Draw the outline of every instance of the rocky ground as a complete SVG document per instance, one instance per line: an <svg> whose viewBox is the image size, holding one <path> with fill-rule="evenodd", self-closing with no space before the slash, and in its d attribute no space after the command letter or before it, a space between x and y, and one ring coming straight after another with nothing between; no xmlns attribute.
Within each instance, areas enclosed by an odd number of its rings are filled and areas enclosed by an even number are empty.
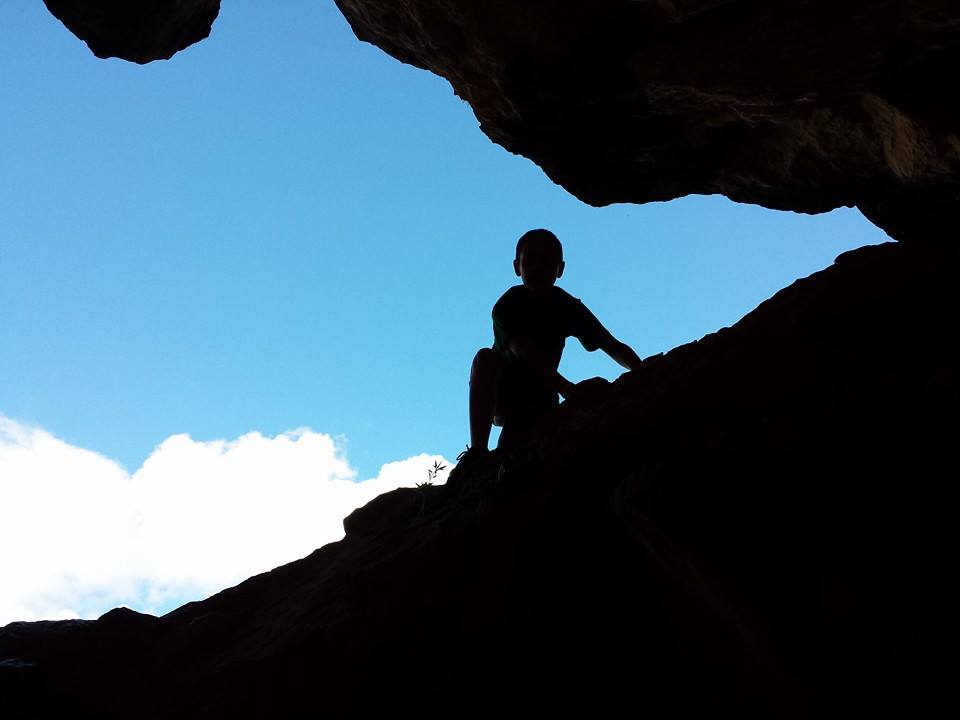
<svg viewBox="0 0 960 720"><path fill-rule="evenodd" d="M422 716L569 711L604 715L623 710L655 716L836 717L886 712L920 718L953 701L948 636L957 600L951 589L955 524L951 503L960 397L957 260L893 243L845 253L833 266L785 289L731 327L647 361L642 368L560 409L531 444L509 456L498 453L450 486L394 490L346 518L347 537L306 557L157 619L119 608L92 622L13 623L0 630L0 697L7 717L217 717L260 714L295 717L324 713L356 717L407 711Z"/></svg>

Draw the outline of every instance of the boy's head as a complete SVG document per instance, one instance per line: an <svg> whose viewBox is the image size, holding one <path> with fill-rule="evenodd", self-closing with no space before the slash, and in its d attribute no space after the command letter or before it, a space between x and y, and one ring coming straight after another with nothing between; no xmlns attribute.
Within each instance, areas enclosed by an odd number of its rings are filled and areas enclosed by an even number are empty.
<svg viewBox="0 0 960 720"><path fill-rule="evenodd" d="M513 265L517 276L521 277L524 285L535 289L552 286L563 273L565 265L562 254L562 246L558 238L547 229L535 229L524 233L518 241Z"/></svg>

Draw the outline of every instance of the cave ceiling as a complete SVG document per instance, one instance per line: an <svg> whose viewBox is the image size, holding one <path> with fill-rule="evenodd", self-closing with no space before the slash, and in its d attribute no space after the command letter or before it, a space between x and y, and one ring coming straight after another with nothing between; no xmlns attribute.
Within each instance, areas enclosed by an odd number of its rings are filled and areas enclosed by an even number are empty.
<svg viewBox="0 0 960 720"><path fill-rule="evenodd" d="M335 0L357 37L408 63L443 76L472 108L484 133L494 142L537 163L551 179L588 204L663 201L691 194L722 194L732 200L811 214L854 205L895 239L941 244L960 218L960 105L956 85L960 67L960 4L955 0L602 0ZM50 10L100 57L117 56L140 63L165 58L206 36L219 9L219 0L151 0L134 4L118 0L44 0Z"/></svg>

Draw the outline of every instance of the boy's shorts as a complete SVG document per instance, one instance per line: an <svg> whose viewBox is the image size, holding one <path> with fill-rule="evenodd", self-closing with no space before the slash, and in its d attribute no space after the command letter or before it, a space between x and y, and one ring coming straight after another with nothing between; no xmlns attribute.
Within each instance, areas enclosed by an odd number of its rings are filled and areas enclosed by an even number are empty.
<svg viewBox="0 0 960 720"><path fill-rule="evenodd" d="M497 447L516 444L537 421L560 404L556 393L544 390L536 379L519 369L508 357L504 356L498 383L494 425L503 428Z"/></svg>

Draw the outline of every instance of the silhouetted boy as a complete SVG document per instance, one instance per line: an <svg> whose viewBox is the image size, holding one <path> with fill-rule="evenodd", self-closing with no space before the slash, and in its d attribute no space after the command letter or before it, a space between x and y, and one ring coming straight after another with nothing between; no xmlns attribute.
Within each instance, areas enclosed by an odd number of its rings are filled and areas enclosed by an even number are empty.
<svg viewBox="0 0 960 720"><path fill-rule="evenodd" d="M559 404L558 393L568 399L577 386L562 376L558 369L566 337L575 336L589 352L600 348L624 368L632 371L642 362L632 349L612 336L582 302L555 285L565 269L560 240L549 230L537 229L526 232L517 242L514 269L522 284L510 288L497 302L492 311L494 335L493 348L483 348L476 354L471 368L469 401L471 446L459 459L461 464L487 452L491 425L502 426L498 448L516 446L541 417Z"/></svg>

